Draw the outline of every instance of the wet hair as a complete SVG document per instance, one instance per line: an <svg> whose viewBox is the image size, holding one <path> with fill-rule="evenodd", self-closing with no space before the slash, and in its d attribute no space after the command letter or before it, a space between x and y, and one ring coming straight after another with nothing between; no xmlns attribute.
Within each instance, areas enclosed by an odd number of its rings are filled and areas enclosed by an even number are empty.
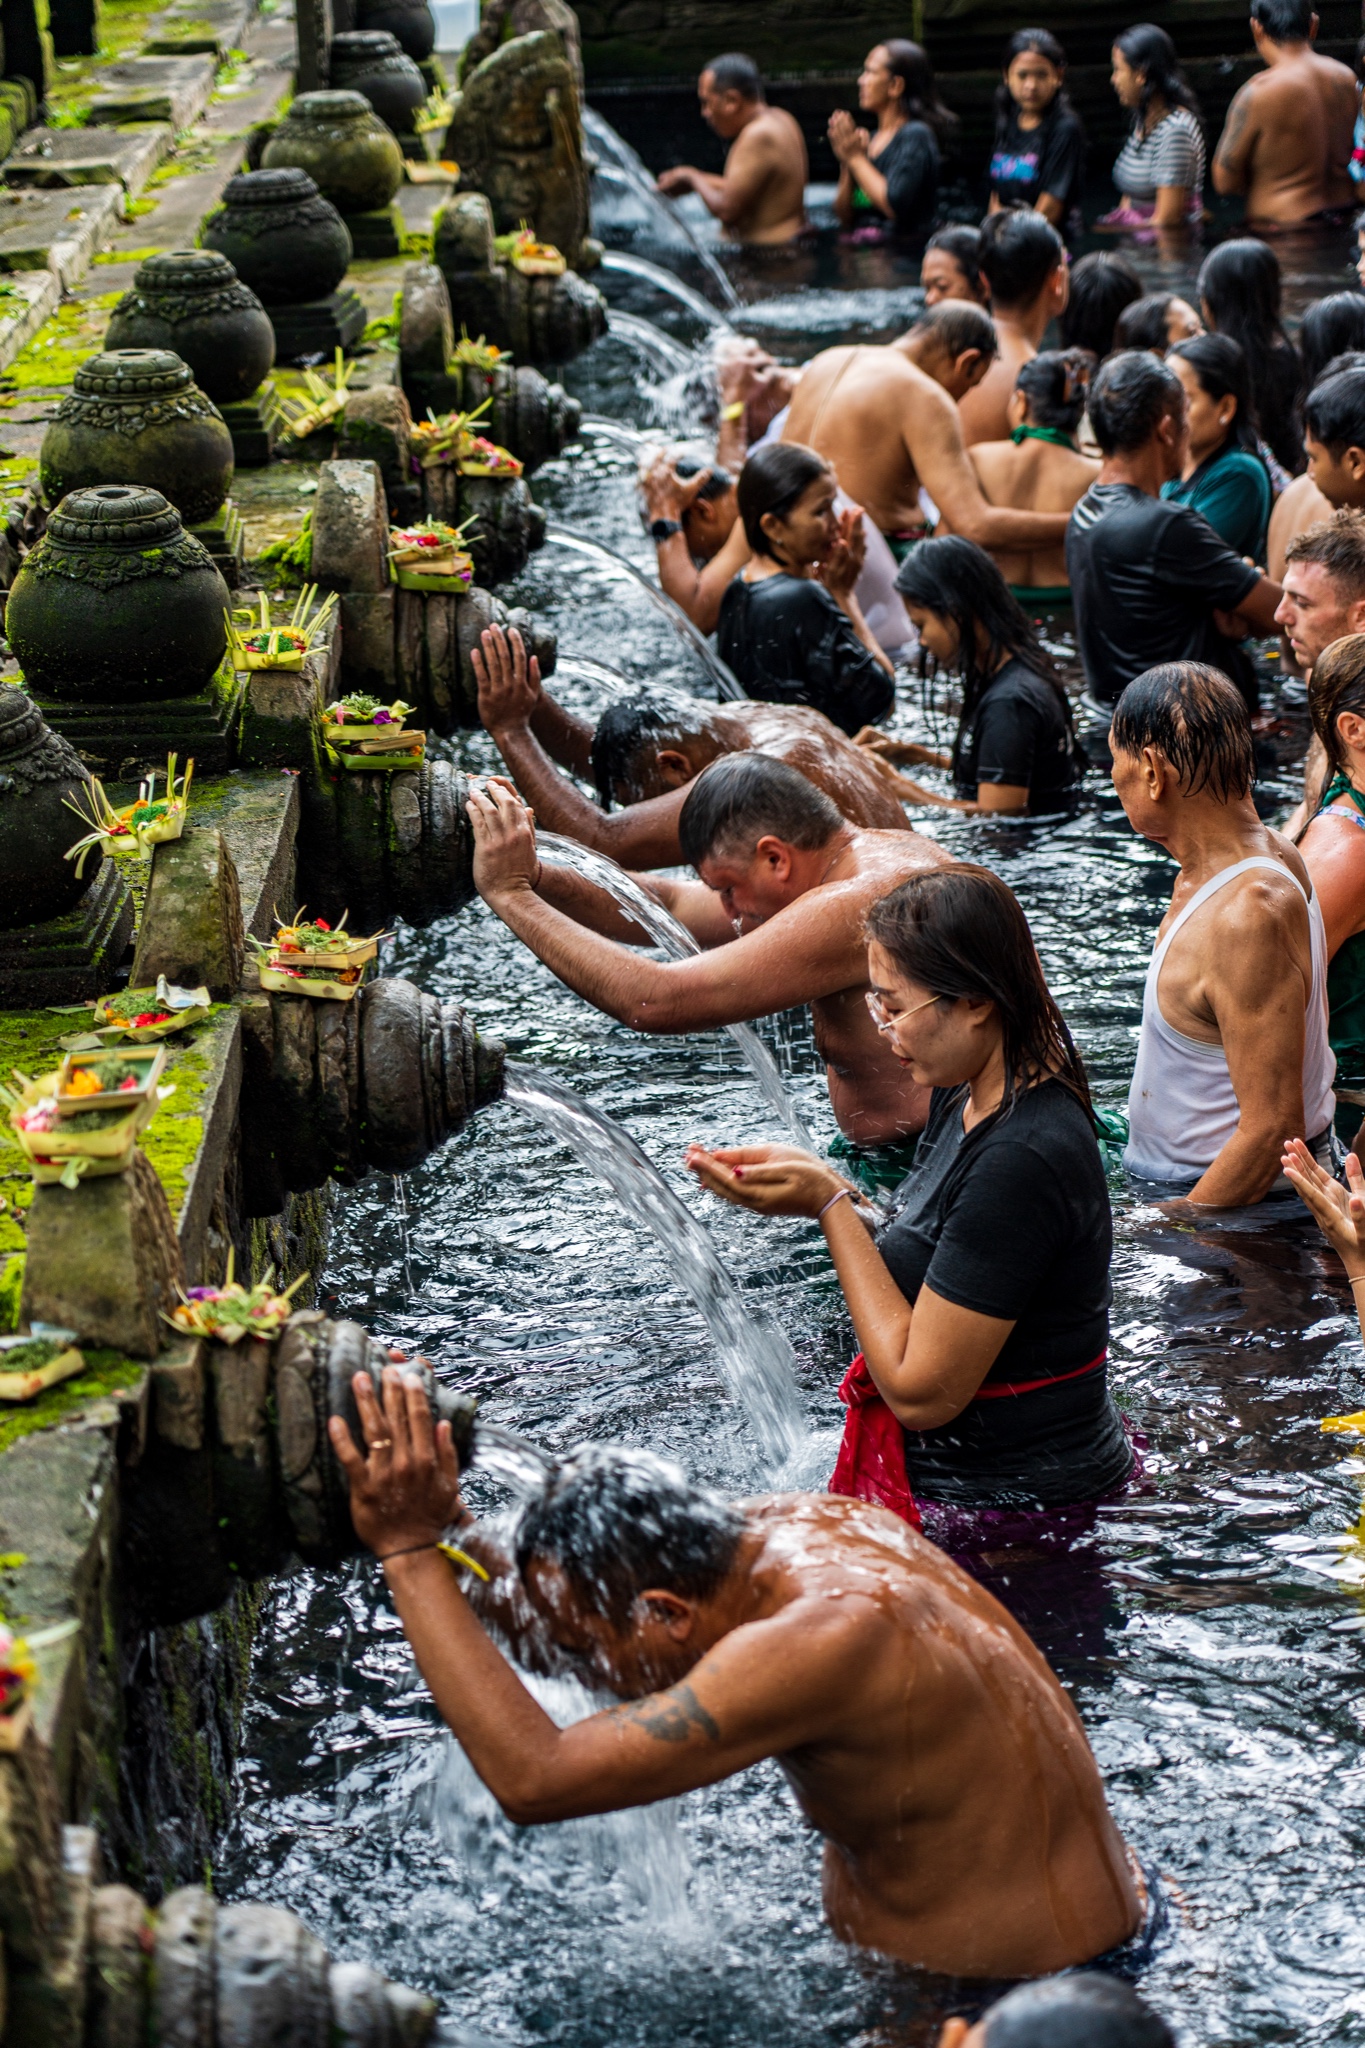
<svg viewBox="0 0 1365 2048"><path fill-rule="evenodd" d="M1300 562L1319 565L1343 597L1353 603L1365 599L1365 513L1355 508L1341 507L1330 518L1319 522L1293 537L1285 551L1286 566Z"/></svg>
<svg viewBox="0 0 1365 2048"><path fill-rule="evenodd" d="M989 296L989 286L981 271L980 263L982 240L980 229L970 225L953 225L939 230L930 236L925 246L926 255L932 250L938 250L948 255L961 270L969 288L974 293Z"/></svg>
<svg viewBox="0 0 1365 2048"><path fill-rule="evenodd" d="M746 100L758 100L764 97L764 82L762 74L753 59L744 53L730 52L707 61L702 67L702 72L711 74L716 89L722 92L735 91Z"/></svg>
<svg viewBox="0 0 1365 2048"><path fill-rule="evenodd" d="M1016 378L1016 389L1025 395L1032 424L1071 433L1075 432L1086 407L1089 385L1096 368L1095 356L1087 349L1045 350L1022 364Z"/></svg>
<svg viewBox="0 0 1365 2048"><path fill-rule="evenodd" d="M995 92L996 125L995 138L997 147L1004 141L1014 109L1014 102L1007 83L1007 74L1015 59L1026 54L1037 54L1054 67L1064 79L1043 115L1042 129L1046 130L1060 115L1075 114L1064 84L1067 65L1066 51L1056 36L1045 28L1025 27L1012 34L1006 43L1001 60L1002 79Z"/></svg>
<svg viewBox="0 0 1365 2048"><path fill-rule="evenodd" d="M1116 321L1125 307L1142 296L1143 287L1137 272L1124 257L1103 250L1083 256L1071 269L1069 301L1060 318L1061 337L1066 346L1089 349L1100 361L1113 351Z"/></svg>
<svg viewBox="0 0 1365 2048"><path fill-rule="evenodd" d="M680 1467L649 1452L608 1445L582 1444L552 1466L542 1489L527 1500L518 1519L515 1542L516 1567L524 1583L531 1563L538 1558L559 1565L581 1607L620 1628L628 1625L635 1602L646 1589L659 1588L684 1598L705 1599L715 1592L733 1566L744 1527L742 1512L713 1493L693 1486Z"/></svg>
<svg viewBox="0 0 1365 2048"><path fill-rule="evenodd" d="M1350 368L1335 370L1329 365L1328 373L1322 377L1310 392L1304 406L1305 425L1308 433L1327 448L1334 461L1338 461L1349 447L1365 448L1365 370Z"/></svg>
<svg viewBox="0 0 1365 2048"><path fill-rule="evenodd" d="M751 851L761 837L771 835L801 851L825 846L845 822L831 799L788 764L755 752L728 753L709 764L691 784L677 821L682 859L697 871L706 859L738 850Z"/></svg>
<svg viewBox="0 0 1365 2048"><path fill-rule="evenodd" d="M1036 628L1013 596L997 564L981 547L962 536L947 535L923 541L908 554L896 576L896 590L909 602L953 622L959 633L963 678L962 725L970 719L1005 656L1018 658L1055 688L1070 725L1070 707L1059 674L1042 645ZM984 657L977 648L977 625L984 629L988 643Z"/></svg>
<svg viewBox="0 0 1365 2048"><path fill-rule="evenodd" d="M967 351L978 350L988 363L999 354L999 338L993 320L982 306L967 300L945 300L932 307L925 307L914 320L910 333L932 332L946 353L955 360Z"/></svg>
<svg viewBox="0 0 1365 2048"><path fill-rule="evenodd" d="M901 79L904 89L899 105L909 119L917 119L929 126L940 143L947 141L958 127L958 117L940 100L932 62L927 51L917 42L902 38L886 39L880 46L885 49L892 74Z"/></svg>
<svg viewBox="0 0 1365 2048"><path fill-rule="evenodd" d="M1345 770L1349 766L1345 744L1337 729L1338 715L1348 711L1365 718L1365 634L1357 633L1340 638L1329 646L1313 664L1308 693L1309 710L1314 729L1334 770Z"/></svg>
<svg viewBox="0 0 1365 2048"><path fill-rule="evenodd" d="M1190 364L1202 389L1215 403L1227 396L1234 397L1237 407L1223 446L1236 446L1260 459L1257 418L1248 365L1243 349L1232 337L1218 333L1202 335L1174 345L1167 353L1167 361L1177 358Z"/></svg>
<svg viewBox="0 0 1365 2048"><path fill-rule="evenodd" d="M1180 69L1174 43L1165 30L1153 23L1139 23L1115 36L1113 44L1133 70L1142 76L1141 96L1133 116L1134 127L1139 129L1154 99L1161 98L1169 108L1184 107L1198 119L1200 115L1199 103Z"/></svg>
<svg viewBox="0 0 1365 2048"><path fill-rule="evenodd" d="M1119 350L1146 349L1164 355L1170 345L1167 323L1168 310L1176 294L1168 293L1150 293L1126 305L1119 315L1114 329L1114 343Z"/></svg>
<svg viewBox="0 0 1365 2048"><path fill-rule="evenodd" d="M701 500L714 501L724 496L735 487L735 480L729 471L711 462L705 462L691 455L682 455L674 462L673 467L679 477L690 478L705 470L704 481L700 484L692 502Z"/></svg>
<svg viewBox="0 0 1365 2048"><path fill-rule="evenodd" d="M983 2029L986 2048L1176 2048L1171 2029L1126 1982L1097 1972L1068 1974L1018 1986L987 2010Z"/></svg>
<svg viewBox="0 0 1365 2048"><path fill-rule="evenodd" d="M1304 312L1297 339L1298 350L1302 367L1302 389L1311 390L1336 357L1344 353L1365 349L1365 291L1343 290L1328 295L1310 304Z"/></svg>
<svg viewBox="0 0 1365 2048"><path fill-rule="evenodd" d="M617 786L624 786L636 802L642 793L641 760L647 750L655 753L663 747L676 746L698 733L700 707L697 701L650 691L614 700L604 710L592 735L591 758L593 779L602 809L611 810Z"/></svg>
<svg viewBox="0 0 1365 2048"><path fill-rule="evenodd" d="M940 998L993 1001L1001 1020L1006 1089L997 1117L1007 1116L1029 1084L1054 1074L1090 1112L1091 1098L1084 1067L1063 1017L1049 991L1024 911L1005 882L984 867L965 862L914 875L870 907L864 926L864 938L885 948L900 972Z"/></svg>
<svg viewBox="0 0 1365 2048"><path fill-rule="evenodd" d="M1241 236L1216 247L1205 260L1199 273L1198 289L1209 327L1238 341L1245 352L1261 432L1279 460L1292 470L1302 462L1300 439L1295 414L1301 379L1300 361L1280 322L1281 272L1278 258L1264 241Z"/></svg>
<svg viewBox="0 0 1365 2048"><path fill-rule="evenodd" d="M1026 305L1036 300L1065 255L1065 245L1054 227L1037 211L1020 207L1008 207L988 216L982 225L981 268L990 285L993 304L998 308Z"/></svg>
<svg viewBox="0 0 1365 2048"><path fill-rule="evenodd" d="M1307 41L1311 33L1314 10L1313 0L1251 0L1250 17L1272 41L1279 43Z"/></svg>
<svg viewBox="0 0 1365 2048"><path fill-rule="evenodd" d="M1138 450L1149 441L1163 419L1184 405L1184 393L1176 376L1163 360L1144 350L1124 350L1110 356L1100 367L1090 387L1089 416L1096 441L1105 457Z"/></svg>
<svg viewBox="0 0 1365 2048"><path fill-rule="evenodd" d="M760 521L769 514L783 519L812 485L832 473L825 459L803 443L779 441L761 444L747 459L739 477L737 488L738 509L750 550L756 555L773 558L772 544Z"/></svg>
<svg viewBox="0 0 1365 2048"><path fill-rule="evenodd" d="M1216 800L1227 803L1249 796L1255 775L1250 716L1245 699L1225 674L1207 664L1181 661L1154 666L1127 685L1113 710L1112 746L1135 757L1146 747L1159 748L1180 778L1182 794L1192 797L1208 790Z"/></svg>

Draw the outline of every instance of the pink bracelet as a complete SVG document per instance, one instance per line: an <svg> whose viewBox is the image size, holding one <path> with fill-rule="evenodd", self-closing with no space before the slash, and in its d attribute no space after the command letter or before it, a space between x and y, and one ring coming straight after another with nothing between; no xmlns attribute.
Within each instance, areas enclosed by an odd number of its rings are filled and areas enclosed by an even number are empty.
<svg viewBox="0 0 1365 2048"><path fill-rule="evenodd" d="M827 1201L817 1213L815 1220L820 1221L828 1210L841 1200L846 1199L852 1199L852 1191L846 1187L841 1189Z"/></svg>

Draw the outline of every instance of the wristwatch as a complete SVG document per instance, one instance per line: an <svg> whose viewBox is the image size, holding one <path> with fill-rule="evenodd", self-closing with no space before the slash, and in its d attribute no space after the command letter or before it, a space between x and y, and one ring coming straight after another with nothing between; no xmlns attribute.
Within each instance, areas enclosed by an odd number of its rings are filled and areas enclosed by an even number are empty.
<svg viewBox="0 0 1365 2048"><path fill-rule="evenodd" d="M655 543L661 543L682 531L681 522L675 519L657 518L649 526L650 536Z"/></svg>

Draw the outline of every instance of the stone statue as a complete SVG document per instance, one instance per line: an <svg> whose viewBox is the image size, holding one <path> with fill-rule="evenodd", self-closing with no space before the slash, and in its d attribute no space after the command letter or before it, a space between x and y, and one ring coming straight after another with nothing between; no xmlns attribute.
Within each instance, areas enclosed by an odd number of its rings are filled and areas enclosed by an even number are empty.
<svg viewBox="0 0 1365 2048"><path fill-rule="evenodd" d="M461 57L460 76L462 80L505 41L539 31L550 31L560 34L580 98L585 94L579 21L573 7L564 0L484 0L479 28L467 43Z"/></svg>
<svg viewBox="0 0 1365 2048"><path fill-rule="evenodd" d="M589 221L588 173L584 161L579 91L562 39L558 33L539 31L505 42L467 74L462 93L457 97L441 155L460 164L459 191L487 194L498 234L511 233L527 222L538 239L556 246L572 267L579 268Z"/></svg>

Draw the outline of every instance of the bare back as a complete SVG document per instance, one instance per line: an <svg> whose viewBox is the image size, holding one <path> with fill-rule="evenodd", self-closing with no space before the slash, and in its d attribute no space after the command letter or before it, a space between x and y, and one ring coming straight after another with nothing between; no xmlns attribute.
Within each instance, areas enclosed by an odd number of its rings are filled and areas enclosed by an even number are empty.
<svg viewBox="0 0 1365 2048"><path fill-rule="evenodd" d="M735 727L734 739L750 749L772 756L798 771L834 801L847 821L860 827L893 831L913 830L881 767L821 713L809 707L756 703L724 705L713 722L722 733Z"/></svg>
<svg viewBox="0 0 1365 2048"><path fill-rule="evenodd" d="M781 438L811 446L831 463L843 491L866 510L882 533L895 534L923 530L926 521L918 500L919 481L911 446L916 414L923 418L955 410L945 391L894 346L854 345L826 350L809 364L795 390Z"/></svg>
<svg viewBox="0 0 1365 2048"><path fill-rule="evenodd" d="M729 220L725 233L733 240L753 244L788 242L801 232L805 222L804 195L808 169L807 153L800 128L790 112L765 105L761 113L742 130L727 155L725 181L744 194L743 209Z"/></svg>
<svg viewBox="0 0 1365 2048"><path fill-rule="evenodd" d="M1317 213L1352 206L1354 190L1348 170L1357 99L1355 78L1345 65L1304 48L1301 54L1283 59L1247 82L1233 100L1217 156L1236 170L1245 193L1247 221L1286 223L1305 221Z"/></svg>
<svg viewBox="0 0 1365 2048"><path fill-rule="evenodd" d="M968 1976L1030 1976L1080 1963L1130 1937L1141 1915L1133 1877L1080 1721L1046 1662L1002 1607L938 1550L883 1510L844 1500L790 1495L749 1504L749 1527L764 1538L754 1577L772 1576L763 1622L724 1638L691 1674L694 1691L721 1723L726 1708L707 1682L708 1664L730 1665L730 1688L741 1697L740 1636L749 1634L748 1660L807 1667L812 1736L778 1757L804 1811L826 1838L824 1901L833 1930L846 1939L927 1969Z"/></svg>
<svg viewBox="0 0 1365 2048"><path fill-rule="evenodd" d="M1007 439L977 443L968 450L985 498L991 503L1042 512L1070 512L1099 474L1101 464L1057 444L1030 439L1018 444ZM1020 588L1062 587L1068 584L1064 545L1026 552L994 552L994 558L1007 582Z"/></svg>
<svg viewBox="0 0 1365 2048"><path fill-rule="evenodd" d="M1306 474L1294 478L1277 499L1270 517L1267 540L1267 573L1272 581L1283 583L1288 545L1298 535L1314 525L1331 518L1335 508Z"/></svg>

